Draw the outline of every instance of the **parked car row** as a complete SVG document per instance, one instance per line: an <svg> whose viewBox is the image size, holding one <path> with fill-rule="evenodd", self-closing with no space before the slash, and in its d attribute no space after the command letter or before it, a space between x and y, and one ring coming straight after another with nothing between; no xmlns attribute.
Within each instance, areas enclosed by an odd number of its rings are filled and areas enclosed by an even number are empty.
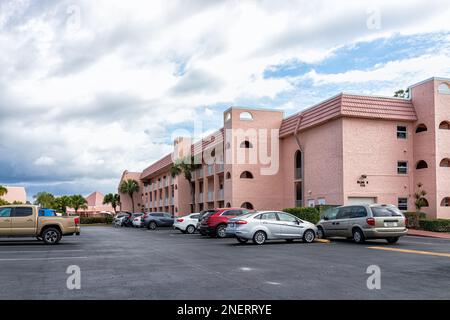
<svg viewBox="0 0 450 320"><path fill-rule="evenodd" d="M154 230L160 227L171 227L184 233L191 234L198 232L203 236L207 236L220 238L233 237L240 243L245 243L251 240L254 244L263 245L266 241L282 239L291 242L299 238L306 243L311 243L317 238L342 237L352 239L357 243L362 243L367 239L385 239L392 244L397 242L399 238L407 233L405 217L399 209L392 205L376 205L351 205L331 208L325 211L317 225L299 218L291 214L280 211L258 211L239 208L223 208L211 209L175 218L169 213L162 212L140 213L121 213L114 220L115 226L126 226L143 227Z"/></svg>

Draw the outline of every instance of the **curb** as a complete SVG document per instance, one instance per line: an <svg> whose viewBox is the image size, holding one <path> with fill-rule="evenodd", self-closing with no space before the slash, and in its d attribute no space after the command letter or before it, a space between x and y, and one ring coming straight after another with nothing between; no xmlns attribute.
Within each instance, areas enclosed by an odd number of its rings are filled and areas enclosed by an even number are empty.
<svg viewBox="0 0 450 320"><path fill-rule="evenodd" d="M326 239L315 239L314 242L321 243L331 243L331 241Z"/></svg>

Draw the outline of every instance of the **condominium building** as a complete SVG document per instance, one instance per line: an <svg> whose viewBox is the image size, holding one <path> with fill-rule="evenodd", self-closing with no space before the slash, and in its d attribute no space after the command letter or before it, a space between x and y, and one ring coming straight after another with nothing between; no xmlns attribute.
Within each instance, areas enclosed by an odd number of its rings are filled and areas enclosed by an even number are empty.
<svg viewBox="0 0 450 320"><path fill-rule="evenodd" d="M174 152L154 163L140 173L132 173L142 186L135 202L145 211L168 211L178 216L191 212L216 207L241 207L274 210L298 206L314 206L323 204L386 203L397 205L402 211L416 211L416 193L425 189L426 195L421 198L421 210L431 217L450 218L450 79L432 78L409 87L409 98L396 98L342 93L286 118L281 110L256 109L233 107L223 112L223 127L200 141L193 143L188 137L180 137L174 141ZM190 182L182 175L172 177L169 170L177 159L184 159L192 154L199 163ZM121 180L128 175L127 170ZM128 195L120 195L124 200Z"/></svg>
<svg viewBox="0 0 450 320"><path fill-rule="evenodd" d="M5 195L1 196L0 195L0 199L4 200L10 203L21 203L25 204L27 201L27 195L26 191L24 187L16 187L6 186L7 192Z"/></svg>

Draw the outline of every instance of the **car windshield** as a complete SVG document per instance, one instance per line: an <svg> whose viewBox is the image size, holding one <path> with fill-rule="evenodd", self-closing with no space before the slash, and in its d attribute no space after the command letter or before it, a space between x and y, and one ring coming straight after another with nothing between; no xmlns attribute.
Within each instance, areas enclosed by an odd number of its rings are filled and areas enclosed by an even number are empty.
<svg viewBox="0 0 450 320"><path fill-rule="evenodd" d="M401 212L401 211L394 207L371 207L372 212L374 217L389 217L394 216L399 217L403 216Z"/></svg>

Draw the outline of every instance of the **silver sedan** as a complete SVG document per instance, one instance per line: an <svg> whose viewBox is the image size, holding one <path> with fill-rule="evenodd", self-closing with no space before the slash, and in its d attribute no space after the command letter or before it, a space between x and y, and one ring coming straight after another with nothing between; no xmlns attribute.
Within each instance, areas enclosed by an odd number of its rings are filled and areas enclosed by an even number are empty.
<svg viewBox="0 0 450 320"><path fill-rule="evenodd" d="M300 219L288 213L275 211L260 211L255 213L250 214L234 218L229 220L226 231L228 236L234 236L241 243L245 243L251 240L256 244L260 245L264 244L267 240L284 239L290 242L296 239L301 239L308 244L315 240L317 233L317 229L315 225L309 222Z"/></svg>

